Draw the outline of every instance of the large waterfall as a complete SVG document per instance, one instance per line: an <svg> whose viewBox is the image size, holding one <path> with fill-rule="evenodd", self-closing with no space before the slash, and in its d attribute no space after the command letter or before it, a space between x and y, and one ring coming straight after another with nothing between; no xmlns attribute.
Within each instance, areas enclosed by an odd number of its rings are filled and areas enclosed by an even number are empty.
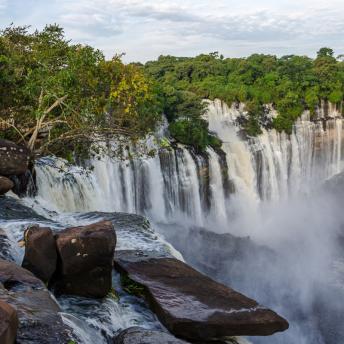
<svg viewBox="0 0 344 344"><path fill-rule="evenodd" d="M209 102L207 114L210 130L216 133L223 141L222 150L217 152L210 148L203 154L197 154L191 149L184 146L161 148L154 157L139 157L128 160L115 160L107 156L99 157L91 161L92 171L70 166L61 161L47 158L37 166L39 197L54 205L57 209L65 211L104 210L144 214L156 222L168 222L177 217L198 225L204 225L215 220L219 224L226 224L233 214L233 203L242 203L253 208L262 201L273 201L286 199L291 195L306 193L315 185L342 170L343 120L335 108L331 106L326 116L323 110L319 110L316 120L311 121L309 113L305 112L295 124L291 135L264 129L262 134L255 138L244 138L237 120L241 116L246 115L242 105L229 107L219 100ZM271 117L276 114L272 110Z"/></svg>
<svg viewBox="0 0 344 344"><path fill-rule="evenodd" d="M223 142L222 149L216 150L209 148L201 155L188 147L174 144L158 146L159 136L146 142L150 152L154 148L156 155L126 153L132 159L113 159L108 155L96 157L87 164L88 168L73 166L60 159L46 157L36 163L38 194L35 200L35 208L54 210L69 220L68 213L93 211L135 213L147 216L154 224L154 229L184 255L186 261L202 271L258 300L286 317L291 325L289 331L267 338L254 338L252 343L275 344L337 344L337 337L343 337L341 300L344 301L342 276L344 257L337 237L344 225L344 215L340 208L343 203L326 190L316 191L322 182L343 170L343 119L336 107L323 104L313 119L306 110L295 124L291 135L266 129L256 138L245 137L240 126L241 118L247 114L243 105L229 107L219 100L208 102L207 120L211 131L217 134ZM135 235L131 234L119 245L125 247L136 243ZM268 115L272 118L277 115L272 109Z"/></svg>

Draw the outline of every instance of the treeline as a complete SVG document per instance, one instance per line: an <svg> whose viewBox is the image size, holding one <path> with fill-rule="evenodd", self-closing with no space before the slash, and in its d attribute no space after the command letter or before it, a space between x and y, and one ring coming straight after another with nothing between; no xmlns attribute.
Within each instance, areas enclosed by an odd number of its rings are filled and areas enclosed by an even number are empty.
<svg viewBox="0 0 344 344"><path fill-rule="evenodd" d="M56 25L50 25L41 31L30 32L28 27L9 27L0 33L0 137L25 144L38 154L54 154L68 158L73 151L79 154L86 153L95 141L120 135L135 140L154 130L161 117L162 109L152 82L144 74L143 69L133 65L125 65L119 56L115 56L110 60L106 60L102 52L89 46L73 44L66 40L62 29Z"/></svg>
<svg viewBox="0 0 344 344"><path fill-rule="evenodd" d="M181 120L172 125L172 132L182 136L186 126L194 126L193 121L186 121L187 116L185 112L199 111L199 104L203 98L213 99L220 98L230 105L234 102L242 102L246 104L249 116L244 125L248 135L256 135L260 133L260 129L264 116L264 105L272 104L279 113L278 117L273 121L272 126L280 131L291 132L294 121L307 109L314 113L321 100L327 100L333 103L338 103L343 100L344 84L344 68L343 55L335 59L333 50L328 48L321 48L317 54L316 60L308 57L291 55L279 58L271 55L254 54L247 58L225 58L217 53L212 53L208 55L200 55L194 58L162 56L157 60L146 63L144 67L146 72L156 80L160 86L164 101L164 111L173 123L179 116ZM192 132L193 128L188 128Z"/></svg>
<svg viewBox="0 0 344 344"><path fill-rule="evenodd" d="M206 107L201 100L219 98L230 104L234 102L242 102L246 104L249 115L242 124L248 135L259 135L265 112L264 104L272 104L278 111L279 115L271 124L276 130L290 132L295 119L307 108L313 114L321 99L336 103L343 101L344 63L340 57L336 58L330 48L320 48L316 59L300 56L286 56L279 58L275 56L255 54L247 58L225 58L217 53L202 55L192 58L165 56L145 64L123 64L120 54L107 61L101 51L85 45L73 44L65 38L62 28L56 25L49 25L44 30L31 32L28 27L11 26L0 32L0 137L25 144L38 154L54 154L69 158L72 152L80 155L88 152L91 145L98 140L102 141L106 138L125 137L135 141L154 131L161 120L163 113L168 117L170 134L179 142L191 145L201 152L209 145L217 147L222 143L209 132L207 122L202 118Z"/></svg>

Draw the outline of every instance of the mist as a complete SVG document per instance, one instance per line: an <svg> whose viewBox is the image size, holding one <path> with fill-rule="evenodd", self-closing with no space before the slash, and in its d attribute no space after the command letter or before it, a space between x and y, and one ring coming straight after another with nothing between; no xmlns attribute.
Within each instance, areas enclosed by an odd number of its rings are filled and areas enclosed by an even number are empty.
<svg viewBox="0 0 344 344"><path fill-rule="evenodd" d="M338 338L344 338L344 275L344 262L343 237L344 213L342 209L344 195L341 191L344 187L344 176L335 178L310 194L291 198L287 201L277 202L262 202L256 209L233 195L228 205L233 207L233 217L226 226L219 226L216 222L208 223L207 228L203 228L173 224L167 226L159 224L157 226L167 239L183 254L186 261L220 281L255 299L260 303L275 310L289 321L291 327L285 332L270 337L248 338L253 343L296 344L338 344Z"/></svg>

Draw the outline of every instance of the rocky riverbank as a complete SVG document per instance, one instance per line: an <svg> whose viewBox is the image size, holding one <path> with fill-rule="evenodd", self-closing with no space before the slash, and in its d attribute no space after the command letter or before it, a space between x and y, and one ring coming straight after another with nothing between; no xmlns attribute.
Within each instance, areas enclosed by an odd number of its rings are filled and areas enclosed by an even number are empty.
<svg viewBox="0 0 344 344"><path fill-rule="evenodd" d="M61 310L50 294L54 292L58 295L73 294L77 297L109 298L115 288L120 287L130 294L137 285L145 291L136 300L152 310L161 322L170 331L169 335L161 326L161 330L133 329L123 327L111 336L106 335L106 343L142 343L142 335L152 339L152 343L165 343L169 339L173 343L212 343L214 339L223 341L225 337L239 335L267 335L284 330L289 326L286 321L273 312L261 306L256 302L208 278L174 257L165 250L152 251L147 243L157 241L156 237L141 217L132 215L132 222L128 221L131 215L96 213L79 216L78 221L83 224L82 216L86 216L91 225L65 228L57 228L55 223L51 223L53 229L43 226L20 226L26 247L23 262L25 269L10 261L0 260L0 299L11 307L7 317L12 319L3 333L13 333L16 328L17 343L67 343L71 340L79 341L72 328L66 324L60 314ZM30 219L38 224L50 222L31 211L13 198L3 196L0 201L2 219L12 220L11 208L19 210L21 214L30 214ZM147 250L123 251L123 231L133 232L135 225L141 229L135 235L145 241ZM121 279L113 280L113 257L117 235L121 243L115 253L115 268L122 273ZM5 236L3 242L3 249L13 246L13 242ZM50 293L45 285L40 278L49 286ZM13 343L11 336L6 343Z"/></svg>
<svg viewBox="0 0 344 344"><path fill-rule="evenodd" d="M106 302L123 294L125 298L132 294L131 304L135 307L135 302L153 313L161 323L149 328L124 325L113 331L102 330L97 335L105 343L143 343L142 338L150 338L148 343L220 343L228 341L228 337L259 335L264 336L288 329L288 322L272 311L232 289L209 278L173 256L173 249L159 239L145 219L137 215L108 213L91 213L74 216L63 222L55 212L44 212L40 215L24 202L4 194L11 190L20 195L27 191L30 175L30 154L28 150L7 141L0 140L0 226L4 227L0 236L0 338L2 344L42 344L83 342L81 332L74 326L84 327L70 315L61 313L64 300L73 297L82 302ZM94 325L88 329L94 331Z"/></svg>

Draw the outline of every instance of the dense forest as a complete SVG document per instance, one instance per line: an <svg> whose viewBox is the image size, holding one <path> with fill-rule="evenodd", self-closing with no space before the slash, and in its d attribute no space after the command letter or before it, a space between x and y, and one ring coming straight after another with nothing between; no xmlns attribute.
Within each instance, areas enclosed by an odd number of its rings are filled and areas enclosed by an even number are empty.
<svg viewBox="0 0 344 344"><path fill-rule="evenodd" d="M136 140L154 131L164 113L168 119L170 134L176 141L194 146L196 150L203 151L208 145L217 146L222 143L209 132L207 122L202 118L206 107L201 100L219 98L230 104L234 102L245 103L248 113L242 124L247 134L251 136L259 135L267 104L271 104L280 113L269 125L280 131L291 132L294 121L308 108L313 115L321 99L336 103L343 101L344 85L344 64L342 56L336 57L330 48L319 49L316 59L292 55L279 58L271 55L254 54L246 58L225 58L216 52L191 58L184 57L162 56L143 65L139 63L124 64L118 54L108 61L101 51L85 45L73 44L65 38L63 29L56 25L50 25L41 31L32 32L29 27L7 27L0 34L0 136L26 145L39 154L55 154L69 158L71 152L83 153L97 140L119 136Z"/></svg>

